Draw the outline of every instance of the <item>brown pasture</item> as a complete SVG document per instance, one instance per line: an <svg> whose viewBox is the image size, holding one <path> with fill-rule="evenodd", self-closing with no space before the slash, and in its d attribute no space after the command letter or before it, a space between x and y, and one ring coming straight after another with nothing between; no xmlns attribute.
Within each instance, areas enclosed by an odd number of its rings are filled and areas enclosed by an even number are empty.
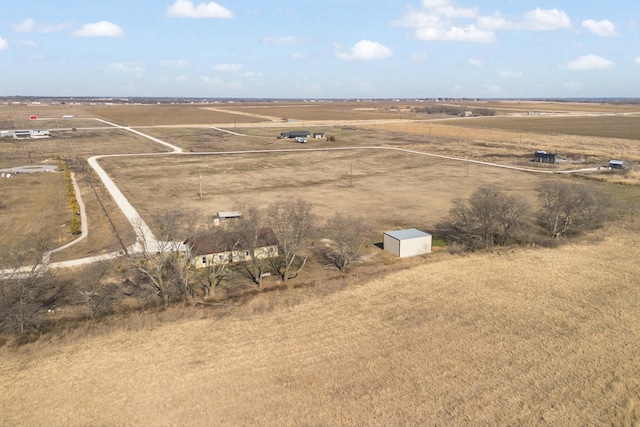
<svg viewBox="0 0 640 427"><path fill-rule="evenodd" d="M159 323L150 313L127 317L107 331L38 342L18 348L0 348L0 412L6 425L239 425L289 426L312 425L470 425L610 425L631 426L640 423L640 290L637 266L640 233L630 229L611 232L615 235L555 250L523 249L462 257L443 254L414 268L366 281L351 276L344 290L322 295L322 284L310 295L304 288L264 294L236 307L196 310L189 320ZM176 308L161 314L165 317L180 316Z"/></svg>
<svg viewBox="0 0 640 427"><path fill-rule="evenodd" d="M142 216L147 219L155 212L180 207L199 211L203 219L219 211L230 210L241 204L250 203L263 206L276 201L294 198L303 198L313 203L318 214L325 218L336 212L367 216L381 241L381 232L400 227L424 227L429 230L446 215L453 199L468 196L480 186L491 185L510 193L532 198L536 185L548 177L478 165L432 158L427 156L372 149L321 152L302 149L294 153L270 152L259 154L215 155L177 155L105 159L101 162L128 199L132 201ZM201 201L197 195L201 173L204 197Z"/></svg>

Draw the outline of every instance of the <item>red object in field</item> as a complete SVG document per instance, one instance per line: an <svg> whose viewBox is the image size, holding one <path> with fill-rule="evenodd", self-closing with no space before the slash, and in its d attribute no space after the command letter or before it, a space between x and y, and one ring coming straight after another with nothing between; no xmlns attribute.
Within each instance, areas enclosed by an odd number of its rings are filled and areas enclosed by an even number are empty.
<svg viewBox="0 0 640 427"><path fill-rule="evenodd" d="M31 115L30 118L32 120L36 120L38 117L35 115Z"/></svg>

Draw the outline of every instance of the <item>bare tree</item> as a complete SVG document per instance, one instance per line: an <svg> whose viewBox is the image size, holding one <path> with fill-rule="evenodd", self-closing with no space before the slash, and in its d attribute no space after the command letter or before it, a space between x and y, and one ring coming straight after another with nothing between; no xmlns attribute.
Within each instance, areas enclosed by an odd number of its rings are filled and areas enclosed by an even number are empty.
<svg viewBox="0 0 640 427"><path fill-rule="evenodd" d="M116 284L107 282L109 269L105 263L94 263L84 268L81 275L82 281L79 291L82 298L90 313L92 319L98 319L113 313L118 299L118 288Z"/></svg>
<svg viewBox="0 0 640 427"><path fill-rule="evenodd" d="M318 219L312 212L312 204L301 199L273 203L267 207L267 222L277 237L279 244L279 256L271 258L272 267L279 275L283 282L296 277L305 265L309 255L308 246L317 232L318 226Z"/></svg>
<svg viewBox="0 0 640 427"><path fill-rule="evenodd" d="M7 268L7 272L0 281L0 330L16 334L23 335L39 330L46 314L56 309L58 304L63 300L65 286L50 272L48 264L43 260L47 249L45 244L41 241L30 247L26 244L17 248L12 252L2 257L3 263Z"/></svg>
<svg viewBox="0 0 640 427"><path fill-rule="evenodd" d="M599 227L606 217L606 209L610 202L605 195L597 191L593 187L584 185L572 185L556 182L542 184L538 190L539 205L538 216L538 222L549 235L556 238L566 235L575 234L582 231Z"/></svg>
<svg viewBox="0 0 640 427"><path fill-rule="evenodd" d="M260 256L259 251L269 243L273 243L274 238L273 231L267 227L266 215L263 211L253 205L249 205L242 208L243 215L241 220L237 223L235 231L239 238L238 251L240 256L239 271L255 283L258 287L262 287L262 279L269 274L269 256Z"/></svg>
<svg viewBox="0 0 640 427"><path fill-rule="evenodd" d="M449 213L449 220L441 227L448 238L462 244L469 250L484 249L507 244L513 236L515 232L525 225L530 208L524 200L513 196L509 196L492 187L482 187L472 194L468 201L456 200Z"/></svg>
<svg viewBox="0 0 640 427"><path fill-rule="evenodd" d="M369 228L364 218L341 213L337 213L328 219L324 229L324 233L332 242L332 246L322 250L322 256L341 271L344 272L349 264L358 257L361 249L365 242Z"/></svg>
<svg viewBox="0 0 640 427"><path fill-rule="evenodd" d="M139 285L148 284L156 296L160 298L165 308L172 301L181 299L185 300L189 295L193 296L192 279L192 269L189 261L185 255L183 243L194 227L196 217L193 212L178 209L164 212L154 217L154 221L159 231L159 239L153 241L145 234L144 226L140 224L137 234L142 236L142 250L140 256L130 256L132 268L137 274L147 282L139 281Z"/></svg>
<svg viewBox="0 0 640 427"><path fill-rule="evenodd" d="M222 281L229 277L231 273L231 263L240 243L240 238L238 233L229 231L219 225L205 234L188 239L185 243L188 246L187 251L193 257L202 255L205 269L204 282L201 286L205 296L213 294Z"/></svg>

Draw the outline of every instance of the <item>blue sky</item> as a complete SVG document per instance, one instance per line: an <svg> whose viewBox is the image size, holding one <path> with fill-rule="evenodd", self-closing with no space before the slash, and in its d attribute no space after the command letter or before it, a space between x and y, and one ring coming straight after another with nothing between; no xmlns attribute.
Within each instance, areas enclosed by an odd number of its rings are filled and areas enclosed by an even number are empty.
<svg viewBox="0 0 640 427"><path fill-rule="evenodd" d="M214 2L194 0L5 0L0 15L0 95L101 96L149 96L293 98L422 98L429 97L534 98L557 97L640 97L640 2L633 0L579 2L574 0L537 1L507 0L221 0Z"/></svg>

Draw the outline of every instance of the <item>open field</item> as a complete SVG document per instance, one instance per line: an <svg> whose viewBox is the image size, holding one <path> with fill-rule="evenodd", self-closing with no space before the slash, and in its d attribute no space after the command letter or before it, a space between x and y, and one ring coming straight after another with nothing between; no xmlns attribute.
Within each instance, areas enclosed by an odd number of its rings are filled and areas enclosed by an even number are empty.
<svg viewBox="0 0 640 427"><path fill-rule="evenodd" d="M611 158L620 158L622 146L624 144L624 158L631 162L640 162L640 142L636 139L624 139L602 136L603 134L615 132L615 126L599 128L593 126L591 134L580 135L581 129L579 125L565 128L567 134L556 133L552 131L546 132L543 126L519 129L514 123L530 120L534 122L543 119L493 118L485 118L410 123L378 124L367 128L395 132L405 141L413 136L414 141L424 150L430 152L480 160L498 160L502 163L509 164L549 167L548 165L535 165L531 162L535 150L542 149L567 158L570 163L563 167L568 168L575 168L580 164L596 166L606 165ZM558 118L557 121L566 120L570 122L577 118ZM629 137L636 135L630 126ZM467 126L468 122L479 127ZM501 123L505 128L499 128Z"/></svg>
<svg viewBox="0 0 640 427"><path fill-rule="evenodd" d="M612 231L613 236L555 250L518 250L462 257L441 254L442 259L368 282L352 278L349 287L333 294L306 296L304 289L261 295L242 306L198 313L198 319L159 323L149 313L132 318L107 333L38 342L16 349L0 348L0 410L6 425L326 425L635 425L640 422L640 291L637 267L640 243L638 229Z"/></svg>
<svg viewBox="0 0 640 427"><path fill-rule="evenodd" d="M69 231L71 216L66 194L66 180L63 172L43 172L45 173L21 174L17 178L8 179L0 179L0 231L0 245L5 248L24 243L28 245L36 243L36 239L40 238L51 248L58 247L74 238Z"/></svg>
<svg viewBox="0 0 640 427"><path fill-rule="evenodd" d="M636 141L640 140L640 115L632 116L597 116L563 117L534 116L528 117L511 117L507 118L501 117L474 118L466 119L456 123L456 125L494 129L503 129L513 131L554 134L560 134L612 138Z"/></svg>
<svg viewBox="0 0 640 427"><path fill-rule="evenodd" d="M133 201L143 218L148 218L152 213L171 208L182 207L199 211L203 217L247 203L263 206L278 200L300 197L312 202L321 216L328 217L337 211L367 217L378 232L399 227L423 226L429 229L446 215L453 199L468 196L480 186L493 185L509 193L534 196L536 184L555 176L540 176L472 164L467 167L467 163L442 160L430 157L384 150L360 150L317 152L304 149L295 153L278 152L258 154L222 155L187 155L146 158L109 158L102 161L103 165L129 200ZM203 177L204 200L197 199L200 172Z"/></svg>
<svg viewBox="0 0 640 427"><path fill-rule="evenodd" d="M640 104L636 103L629 103L621 102L617 103L577 102L522 101L512 100L496 101L492 100L486 101L448 101L443 102L444 104L462 106L470 108L486 108L496 110L497 115L514 114L527 114L530 112L539 113L592 114L596 113L611 114L640 112Z"/></svg>

